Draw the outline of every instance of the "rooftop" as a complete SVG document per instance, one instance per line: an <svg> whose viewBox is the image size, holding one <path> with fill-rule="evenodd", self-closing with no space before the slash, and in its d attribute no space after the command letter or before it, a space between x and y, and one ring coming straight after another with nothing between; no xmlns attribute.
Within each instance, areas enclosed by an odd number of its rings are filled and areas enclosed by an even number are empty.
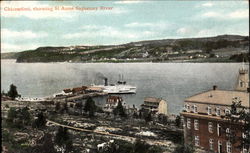
<svg viewBox="0 0 250 153"><path fill-rule="evenodd" d="M144 102L153 102L158 103L163 99L151 97L146 97L144 100Z"/></svg>
<svg viewBox="0 0 250 153"><path fill-rule="evenodd" d="M73 91L70 89L64 89L63 90L65 93L69 93Z"/></svg>
<svg viewBox="0 0 250 153"><path fill-rule="evenodd" d="M204 103L212 104L227 105L231 105L232 103L232 99L236 97L239 97L242 102L241 101L242 106L247 107L249 107L249 93L247 92L235 91L217 90L211 90L201 93L195 95L187 98L186 97L185 102L189 102Z"/></svg>

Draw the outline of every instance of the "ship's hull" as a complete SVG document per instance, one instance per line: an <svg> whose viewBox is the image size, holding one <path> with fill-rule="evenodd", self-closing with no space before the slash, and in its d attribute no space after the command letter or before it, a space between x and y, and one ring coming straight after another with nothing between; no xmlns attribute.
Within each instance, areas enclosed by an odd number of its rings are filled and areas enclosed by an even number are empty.
<svg viewBox="0 0 250 153"><path fill-rule="evenodd" d="M96 85L92 86L95 87L99 87L103 88L103 92L105 92L109 94L135 94L136 92L136 87L128 85L116 85L112 86Z"/></svg>

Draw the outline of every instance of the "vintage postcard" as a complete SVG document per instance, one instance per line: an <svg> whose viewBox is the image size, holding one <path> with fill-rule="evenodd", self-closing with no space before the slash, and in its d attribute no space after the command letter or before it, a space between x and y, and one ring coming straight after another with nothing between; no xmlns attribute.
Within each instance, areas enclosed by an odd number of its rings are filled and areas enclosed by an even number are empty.
<svg viewBox="0 0 250 153"><path fill-rule="evenodd" d="M54 1L1 1L1 80L2 152L9 153L163 153L250 153L249 69L249 0L169 0L165 1L149 0L70 1L56 0Z"/></svg>

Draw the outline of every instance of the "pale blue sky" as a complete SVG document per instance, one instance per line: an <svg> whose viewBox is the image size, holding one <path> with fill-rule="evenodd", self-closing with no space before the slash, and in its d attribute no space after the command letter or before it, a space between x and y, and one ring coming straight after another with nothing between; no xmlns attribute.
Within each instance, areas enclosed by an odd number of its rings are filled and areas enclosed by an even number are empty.
<svg viewBox="0 0 250 153"><path fill-rule="evenodd" d="M200 37L213 36L225 34L248 35L249 31L249 9L247 0L235 1L191 1L186 1L101 1L53 1L40 2L36 1L16 2L2 2L1 9L1 52L8 52L34 49L40 46L60 46L83 45L96 45L119 44L135 41L173 38L196 37ZM19 7L32 8L36 7L45 8L54 8L55 6L79 7L83 8L98 7L98 11L80 11L76 10L72 11L8 11L7 8L21 8ZM113 7L113 10L99 10L100 6Z"/></svg>

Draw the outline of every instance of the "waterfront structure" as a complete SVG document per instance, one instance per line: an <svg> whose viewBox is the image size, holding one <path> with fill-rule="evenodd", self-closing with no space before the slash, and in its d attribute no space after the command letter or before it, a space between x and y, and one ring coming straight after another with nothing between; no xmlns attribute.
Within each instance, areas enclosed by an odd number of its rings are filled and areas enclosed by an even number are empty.
<svg viewBox="0 0 250 153"><path fill-rule="evenodd" d="M196 146L209 152L224 153L248 153L248 150L242 146L240 141L232 142L232 138L238 140L243 139L245 135L242 124L244 123L239 122L233 123L225 117L231 113L231 106L233 101L241 101L241 105L249 111L249 82L248 71L245 69L240 69L238 79L236 85L235 90L231 91L223 90L218 90L217 86L213 86L213 89L205 92L200 93L185 99L184 106L184 111L181 113L184 119L184 134L185 144L187 145L191 143Z"/></svg>
<svg viewBox="0 0 250 153"><path fill-rule="evenodd" d="M94 87L90 86L86 88L86 90L88 93L91 92L103 92L103 88L101 87Z"/></svg>
<svg viewBox="0 0 250 153"><path fill-rule="evenodd" d="M150 97L146 97L144 100L144 104L141 105L141 108L150 112L157 114L162 114L166 115L168 114L167 109L167 102L164 100L160 98Z"/></svg>
<svg viewBox="0 0 250 153"><path fill-rule="evenodd" d="M81 86L83 87L76 87L72 89L72 93L75 94L84 94L86 89L88 88L85 86Z"/></svg>

